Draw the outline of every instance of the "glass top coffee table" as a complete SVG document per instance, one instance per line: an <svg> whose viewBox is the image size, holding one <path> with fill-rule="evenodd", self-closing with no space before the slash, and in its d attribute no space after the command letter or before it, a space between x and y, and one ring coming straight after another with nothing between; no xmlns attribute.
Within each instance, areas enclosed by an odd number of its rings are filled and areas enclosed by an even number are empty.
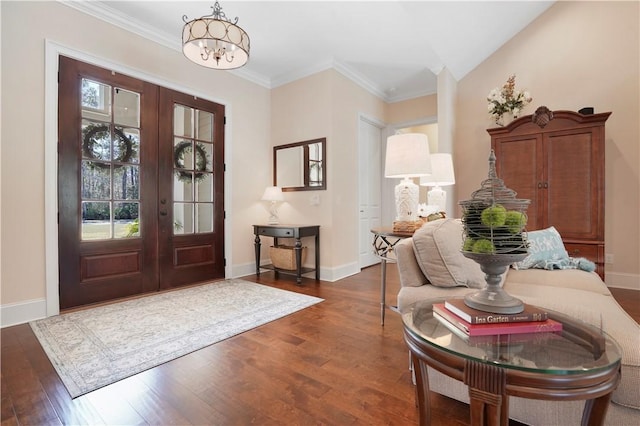
<svg viewBox="0 0 640 426"><path fill-rule="evenodd" d="M515 396L523 398L553 400L586 400L582 420L583 425L603 425L611 395L620 381L621 349L611 337L597 328L559 313L549 311L549 317L564 324L562 332L542 332L536 333L469 337L456 331L442 319L433 316L432 307L434 303L442 303L446 299L432 299L409 306L402 314L405 340L410 349L417 390L417 394L421 426L430 424L429 391L427 373L427 366L466 384L469 389L471 418L471 425L508 425L508 396Z"/></svg>

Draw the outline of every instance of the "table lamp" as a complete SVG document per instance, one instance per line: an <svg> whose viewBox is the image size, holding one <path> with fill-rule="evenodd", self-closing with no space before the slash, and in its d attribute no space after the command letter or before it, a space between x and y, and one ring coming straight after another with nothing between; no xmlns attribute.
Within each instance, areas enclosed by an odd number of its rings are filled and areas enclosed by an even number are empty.
<svg viewBox="0 0 640 426"><path fill-rule="evenodd" d="M279 222L277 207L277 203L284 200L282 191L280 187L276 186L271 186L266 188L263 194L262 199L264 201L269 201L270 205L269 209L270 215L269 219L268 224L278 224Z"/></svg>
<svg viewBox="0 0 640 426"><path fill-rule="evenodd" d="M455 184L455 179L452 158L451 154L443 153L435 153L430 155L432 172L430 176L420 177L420 186L426 186L433 187L427 194L427 205L437 205L440 212L446 212L446 193L441 187Z"/></svg>
<svg viewBox="0 0 640 426"><path fill-rule="evenodd" d="M417 214L418 210L419 188L410 178L425 176L431 174L431 165L428 139L425 134L413 133L407 133L391 136L387 140L385 163L385 178L402 178L401 182L395 187L396 218L393 224L393 230L400 232L412 232L419 226Z"/></svg>

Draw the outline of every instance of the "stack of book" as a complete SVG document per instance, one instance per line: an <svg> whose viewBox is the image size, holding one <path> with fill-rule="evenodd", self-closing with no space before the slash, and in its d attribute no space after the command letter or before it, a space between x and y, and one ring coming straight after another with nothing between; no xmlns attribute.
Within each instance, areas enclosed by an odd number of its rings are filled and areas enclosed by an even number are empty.
<svg viewBox="0 0 640 426"><path fill-rule="evenodd" d="M463 299L451 299L441 303L433 304L433 315L459 335L466 336L488 336L561 331L563 324L548 317L548 313L542 309L526 304L522 313L514 314L499 314L486 312L474 309L466 305Z"/></svg>

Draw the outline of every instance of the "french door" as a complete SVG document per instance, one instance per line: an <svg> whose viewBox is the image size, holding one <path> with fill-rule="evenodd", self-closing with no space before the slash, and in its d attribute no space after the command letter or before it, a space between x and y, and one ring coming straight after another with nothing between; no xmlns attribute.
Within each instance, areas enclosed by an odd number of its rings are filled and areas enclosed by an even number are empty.
<svg viewBox="0 0 640 426"><path fill-rule="evenodd" d="M59 155L58 179L60 307L65 308L139 294L212 279L224 277L223 189L224 185L224 106L185 95L127 76L61 56L59 67Z"/></svg>

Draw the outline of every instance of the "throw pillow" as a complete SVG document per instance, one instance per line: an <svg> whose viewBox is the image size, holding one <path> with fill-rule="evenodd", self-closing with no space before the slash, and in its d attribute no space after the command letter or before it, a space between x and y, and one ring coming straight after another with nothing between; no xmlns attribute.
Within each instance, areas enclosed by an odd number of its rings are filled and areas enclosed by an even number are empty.
<svg viewBox="0 0 640 426"><path fill-rule="evenodd" d="M543 268L546 263L551 262L558 262L569 258L568 254L565 248L561 237L558 231L552 226L546 229L528 232L527 237L529 245L529 255L520 262L517 262L512 266L516 269Z"/></svg>
<svg viewBox="0 0 640 426"><path fill-rule="evenodd" d="M463 256L461 252L463 228L460 219L442 219L425 223L422 227L415 232L412 239L415 253L420 268L432 285L440 287L448 287L463 286L475 288L482 288L486 285L485 275L481 270L479 264L474 261Z"/></svg>

